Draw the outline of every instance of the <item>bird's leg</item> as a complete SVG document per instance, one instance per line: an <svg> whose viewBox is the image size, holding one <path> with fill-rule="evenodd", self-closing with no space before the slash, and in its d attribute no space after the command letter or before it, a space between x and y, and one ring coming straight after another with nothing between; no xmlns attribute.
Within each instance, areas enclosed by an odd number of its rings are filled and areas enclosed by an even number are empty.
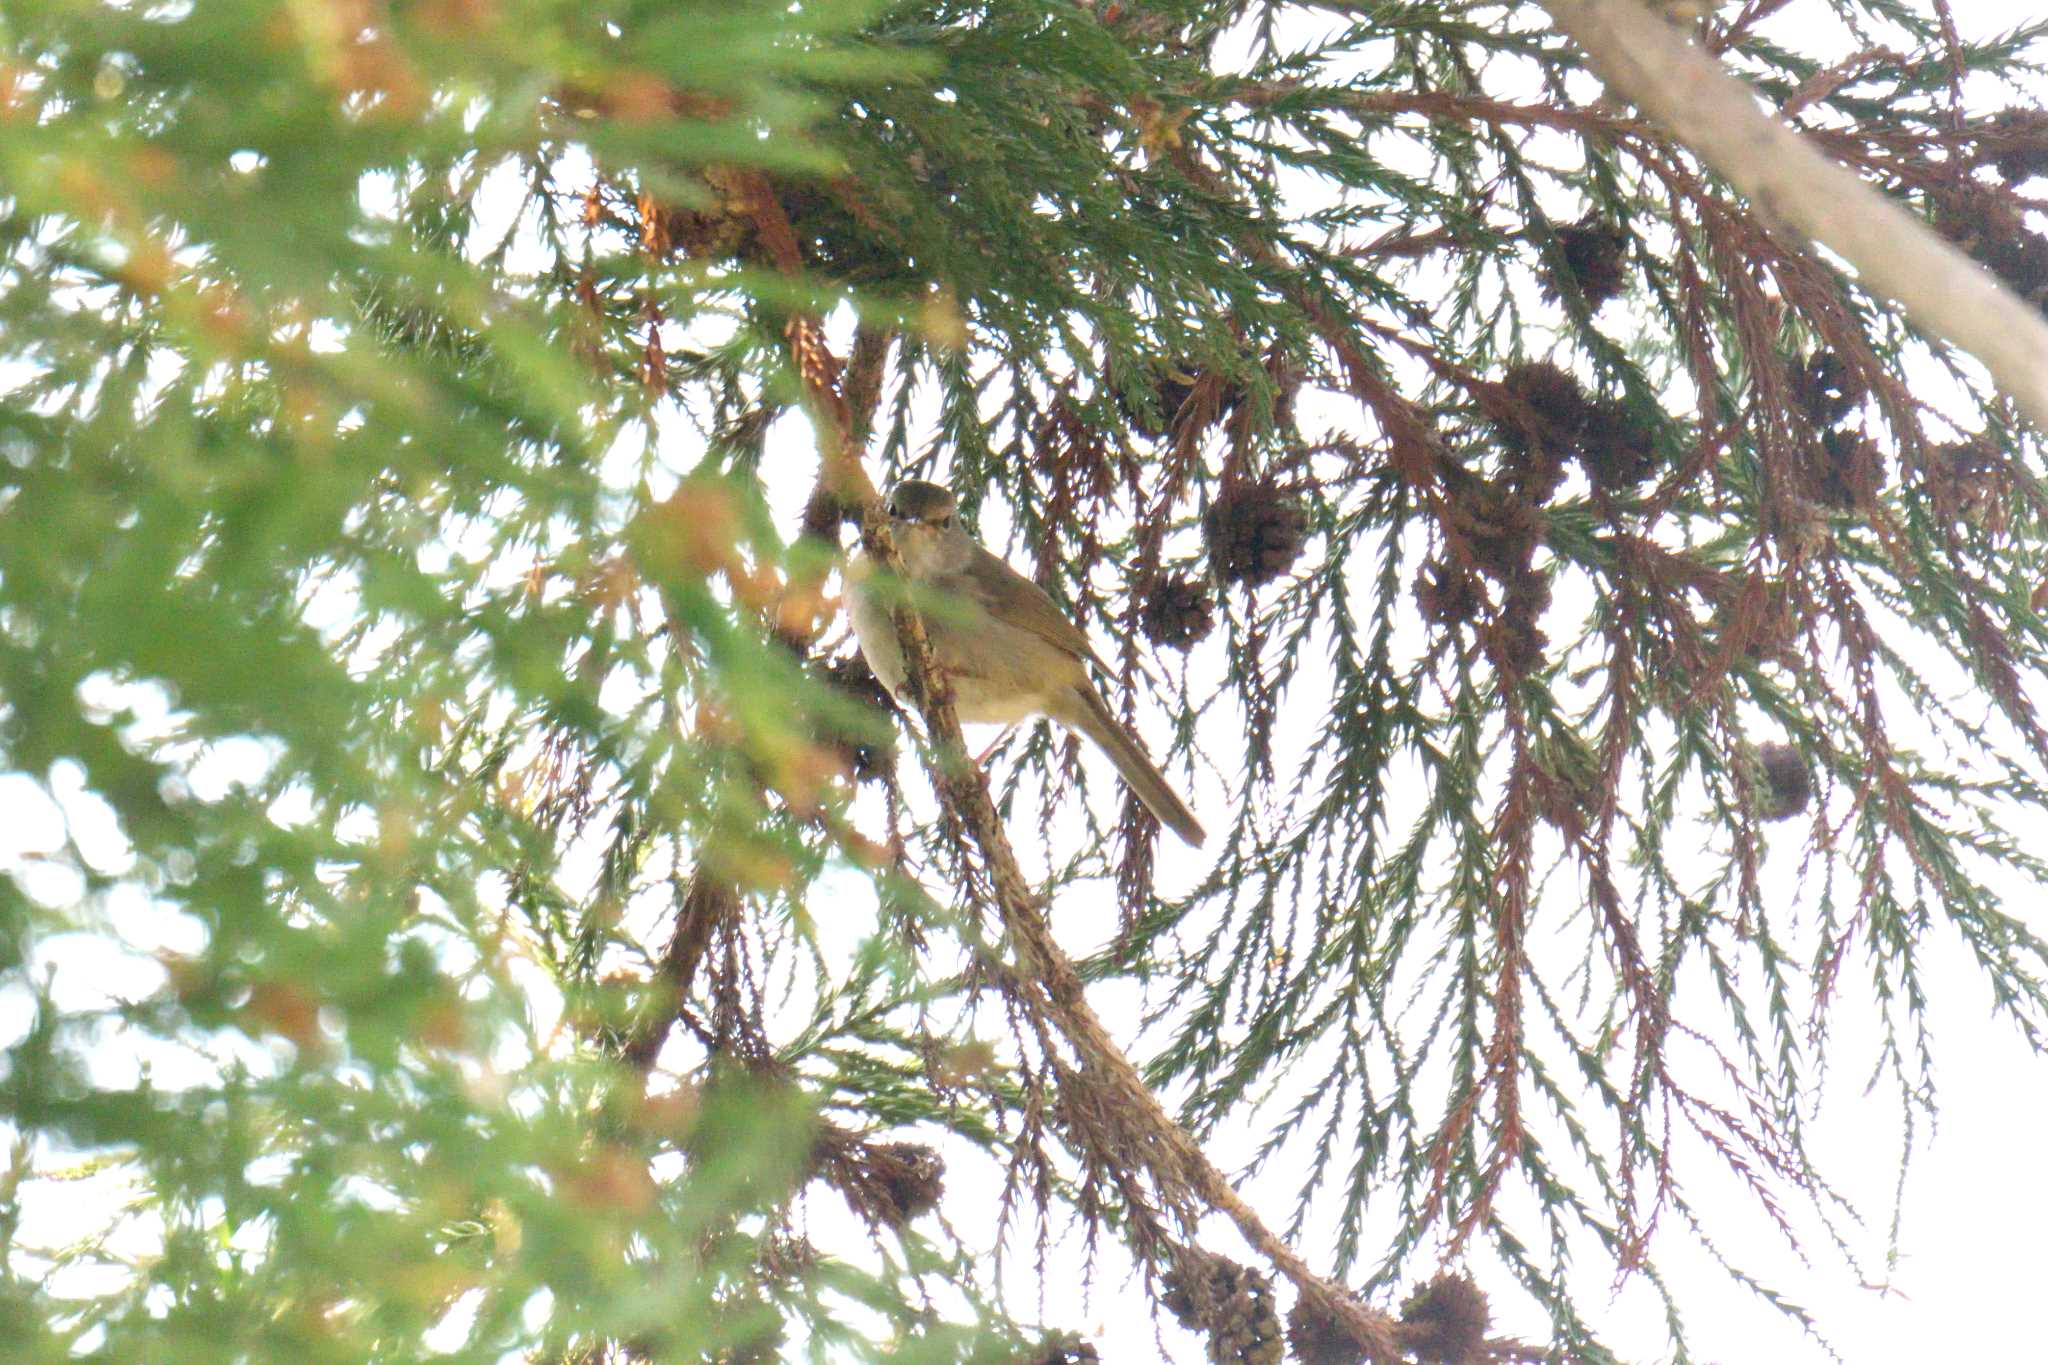
<svg viewBox="0 0 2048 1365"><path fill-rule="evenodd" d="M991 757L1006 741L1017 727L1015 722L1004 726L995 739L977 758L975 762L977 767L985 767Z"/></svg>

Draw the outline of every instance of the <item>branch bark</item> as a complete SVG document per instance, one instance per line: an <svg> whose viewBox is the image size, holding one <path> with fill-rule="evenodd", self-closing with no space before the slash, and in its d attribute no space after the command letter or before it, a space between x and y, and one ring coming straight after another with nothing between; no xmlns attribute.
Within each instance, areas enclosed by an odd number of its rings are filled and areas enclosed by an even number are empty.
<svg viewBox="0 0 2048 1365"><path fill-rule="evenodd" d="M2048 322L1913 215L1759 108L1754 94L1730 72L1637 0L1540 0L1558 27L1578 44L1603 79L1659 122L1757 206L1833 250L1854 267L1863 285L1900 305L1915 325L1973 354L2038 428L2048 432Z"/></svg>

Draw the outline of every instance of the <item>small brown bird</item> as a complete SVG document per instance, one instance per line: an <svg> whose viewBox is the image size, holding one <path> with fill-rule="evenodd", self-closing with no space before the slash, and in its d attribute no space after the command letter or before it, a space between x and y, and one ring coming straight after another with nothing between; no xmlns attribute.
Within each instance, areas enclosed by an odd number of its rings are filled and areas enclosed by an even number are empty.
<svg viewBox="0 0 2048 1365"><path fill-rule="evenodd" d="M935 662L950 678L961 721L1008 723L1043 714L1090 739L1105 752L1149 811L1188 843L1199 847L1206 836L1201 826L1146 755L1140 741L1118 722L1090 679L1090 666L1108 673L1084 635L1040 588L976 542L958 522L956 499L947 488L924 480L906 480L894 487L888 505L895 540L910 580L936 597L923 619ZM892 695L903 701L908 672L892 618L890 598L873 583L875 564L858 555L848 568L852 623L870 668Z"/></svg>

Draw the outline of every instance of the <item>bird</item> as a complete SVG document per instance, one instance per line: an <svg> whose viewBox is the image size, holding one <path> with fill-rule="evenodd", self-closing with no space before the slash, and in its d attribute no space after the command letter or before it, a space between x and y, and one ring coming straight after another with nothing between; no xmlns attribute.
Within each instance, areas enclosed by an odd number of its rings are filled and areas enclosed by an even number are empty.
<svg viewBox="0 0 2048 1365"><path fill-rule="evenodd" d="M911 583L928 594L922 616L935 664L952 682L956 712L962 721L1010 724L1042 714L1096 743L1146 808L1190 846L1201 846L1206 836L1201 825L1150 760L1138 738L1118 721L1091 680L1090 668L1109 673L1085 636L1042 589L978 543L960 523L955 495L941 484L908 478L895 485L886 504L894 540ZM875 676L898 702L907 700L908 669L893 618L894 596L878 580L876 563L863 553L848 563L849 614L861 651Z"/></svg>

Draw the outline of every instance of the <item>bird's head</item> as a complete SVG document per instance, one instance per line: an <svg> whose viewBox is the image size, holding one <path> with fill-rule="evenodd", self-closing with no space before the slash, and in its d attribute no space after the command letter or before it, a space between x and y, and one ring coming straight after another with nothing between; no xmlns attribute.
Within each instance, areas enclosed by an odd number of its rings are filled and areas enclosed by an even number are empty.
<svg viewBox="0 0 2048 1365"><path fill-rule="evenodd" d="M890 516L896 523L950 530L957 526L957 502L953 493L942 485L928 481L911 479L898 482L889 496L887 507Z"/></svg>

